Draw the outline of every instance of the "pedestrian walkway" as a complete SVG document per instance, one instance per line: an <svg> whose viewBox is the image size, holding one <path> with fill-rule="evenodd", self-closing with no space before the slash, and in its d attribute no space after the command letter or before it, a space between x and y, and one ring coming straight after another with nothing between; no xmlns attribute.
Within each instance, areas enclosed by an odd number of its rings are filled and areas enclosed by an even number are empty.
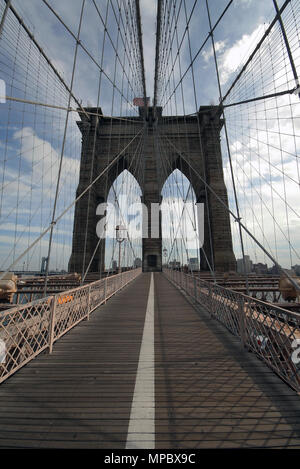
<svg viewBox="0 0 300 469"><path fill-rule="evenodd" d="M237 338L233 336L220 324L208 316L204 309L194 307L177 288L172 285L162 273L141 275L92 314L89 321L83 321L55 344L52 355L42 354L0 385L0 447L37 448L179 448L247 448L251 447L300 448L300 397L254 356L242 349Z"/></svg>

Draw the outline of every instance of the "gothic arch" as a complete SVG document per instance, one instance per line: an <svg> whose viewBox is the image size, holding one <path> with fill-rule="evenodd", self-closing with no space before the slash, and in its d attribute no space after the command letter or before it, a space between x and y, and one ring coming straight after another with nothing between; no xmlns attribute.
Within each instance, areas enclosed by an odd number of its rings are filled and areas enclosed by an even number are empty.
<svg viewBox="0 0 300 469"><path fill-rule="evenodd" d="M134 174L131 169L132 167L132 159L135 156L129 153L126 153L119 158L117 162L113 165L111 167L107 173L107 192L106 196L108 196L108 193L111 188L113 184L116 180L126 169L131 175L137 182L142 191L143 182L141 172ZM102 183L103 185L103 180Z"/></svg>
<svg viewBox="0 0 300 469"><path fill-rule="evenodd" d="M105 223L107 231L105 241L105 250L103 254L105 257L105 267L111 269L116 270L113 261L117 265L118 254L115 250L115 246L116 226L120 224L126 226L130 239L130 244L131 248L130 253L131 258L135 252L135 258L131 260L133 266L136 260L136 259L141 257L140 248L141 250L140 239L135 237L140 232L133 232L132 230L134 225L140 224L142 227L142 220L141 215L135 215L132 213L128 213L127 209L133 204L141 202L142 190L135 176L126 168L121 171L118 171L118 176L113 180L111 185L108 189L107 198L108 205L106 211L106 219ZM119 217L119 205L122 210L122 215ZM121 199L124 195L126 196L125 201ZM116 197L118 198L118 202L116 201ZM115 184L115 191L113 188ZM123 182L125 183L123 187Z"/></svg>
<svg viewBox="0 0 300 469"><path fill-rule="evenodd" d="M201 258L201 268L207 268L207 261L208 255L204 256L199 244L199 230L206 228L204 219L200 227L198 217L196 206L195 211L191 212L191 207L186 207L187 211L181 213L182 208L176 204L176 199L180 199L180 205L182 201L187 202L188 206L191 202L194 205L197 201L197 197L189 174L183 171L183 166L179 167L175 164L173 170L165 180L161 190L162 200L162 238L164 247L167 249L169 256L171 253L170 249L172 249L172 254L175 260L175 256L174 247L175 239L170 244L170 233L168 233L172 218L171 214L173 205L164 207L164 198L174 198L175 205L175 209L173 213L175 216L176 234L181 234L180 228L178 229L178 220L182 217L181 222L183 227L188 230L185 232L190 234L189 241L182 252L182 244L180 247L180 257L179 261L188 264L188 258L193 257ZM173 194L167 191L169 179L176 192ZM210 249L209 237L203 249ZM193 229L197 229L197 233L195 237L191 234ZM172 174L174 178L172 181Z"/></svg>
<svg viewBox="0 0 300 469"><path fill-rule="evenodd" d="M144 121L142 114L133 121L133 125L129 127L122 120L103 118L99 121L97 130L96 155L93 177L104 174L90 192L91 209L88 223L87 258L92 256L98 241L96 236L95 227L98 220L94 214L98 204L107 200L108 190L116 177L125 169L130 170L130 163L135 156L135 152L139 153L140 140L135 138L141 130L141 124L145 125L146 130L143 135L143 160L140 173L134 175L141 188L143 196L142 200L150 214L152 204L159 204L161 200L161 191L166 177L178 168L189 180L195 192L197 202L205 202L205 220L210 219L210 236L207 232L204 237L204 243L211 241L211 249L207 248L206 252L211 252L211 263L216 271L234 270L236 264L233 250L229 214L219 202L214 194L228 207L228 198L223 176L220 134L223 122L214 106L201 106L198 116L176 116L177 126L170 125L170 116L164 116L158 111L156 123ZM70 260L70 270L80 271L83 264L83 255L84 235L88 202L87 193L75 207L72 253ZM82 154L79 183L77 193L80 194L89 184L96 122L86 122L83 113L78 125L82 133ZM143 239L143 271L161 271L161 237L149 237ZM168 137L163 142L162 154L156 155L158 134L157 129L161 130L160 134ZM101 257L97 252L90 270L99 271L103 268ZM128 148L106 173L107 164L113 162L121 147ZM213 191L205 190L204 179ZM95 113L97 109L87 108ZM201 134L201 142L199 142L199 130ZM205 221L205 230L209 224ZM149 113L154 110L149 106ZM201 267L207 270L207 265ZM151 262L155 257L156 263Z"/></svg>
<svg viewBox="0 0 300 469"><path fill-rule="evenodd" d="M176 169L183 173L190 183L195 193L197 202L201 198L205 196L205 185L198 176L199 171L204 180L204 175L203 167L202 169L199 163L196 168L197 174L193 169L193 165L188 163L179 155L175 153L170 153L168 156L168 160L166 166L165 164L165 169L167 169L167 174L165 171L165 178L161 182L160 193L169 177Z"/></svg>

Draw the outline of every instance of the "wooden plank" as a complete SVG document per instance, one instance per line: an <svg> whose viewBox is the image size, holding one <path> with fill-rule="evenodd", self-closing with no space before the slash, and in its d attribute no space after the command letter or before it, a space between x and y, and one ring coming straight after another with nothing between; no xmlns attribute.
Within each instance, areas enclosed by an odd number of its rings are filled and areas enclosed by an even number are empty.
<svg viewBox="0 0 300 469"><path fill-rule="evenodd" d="M228 447L232 448L255 447L288 447L300 447L300 433L299 420L294 417L300 415L300 397L286 385L270 370L252 354L242 350L238 339L232 335L220 324L210 318L204 309L200 308L196 311L179 290L174 290L174 286L166 279L157 276L155 285L156 289L156 337L160 339L156 343L156 388L160 388L160 394L156 401L156 448L215 448ZM169 428L165 428L168 420Z"/></svg>
<svg viewBox="0 0 300 469"><path fill-rule="evenodd" d="M209 318L204 309L200 308L196 311L183 295L162 274L155 274L155 410L156 448L286 448L300 448L300 397L252 354L242 350L239 341L218 322ZM89 321L84 321L55 344L52 356L44 353L5 382L0 387L0 448L95 448L120 449L125 448L148 295L150 275L144 274L92 314ZM145 447L150 443L144 440Z"/></svg>
<svg viewBox="0 0 300 469"><path fill-rule="evenodd" d="M84 321L55 344L52 355L45 354L40 356L0 386L0 447L90 447L109 446L109 442L113 442L114 447L124 447L127 435L127 430L145 315L149 280L149 276L140 276L106 304L92 314L89 321ZM53 400L55 394L60 397Z"/></svg>

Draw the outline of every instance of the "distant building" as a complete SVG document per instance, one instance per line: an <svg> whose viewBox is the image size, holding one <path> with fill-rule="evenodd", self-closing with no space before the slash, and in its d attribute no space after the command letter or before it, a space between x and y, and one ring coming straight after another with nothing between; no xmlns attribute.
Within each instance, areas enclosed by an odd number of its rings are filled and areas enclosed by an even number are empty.
<svg viewBox="0 0 300 469"><path fill-rule="evenodd" d="M189 258L188 266L188 270L191 271L199 271L199 261L197 257L195 258Z"/></svg>
<svg viewBox="0 0 300 469"><path fill-rule="evenodd" d="M169 263L169 268L174 269L180 269L181 265L179 261L174 260Z"/></svg>
<svg viewBox="0 0 300 469"><path fill-rule="evenodd" d="M300 265L296 264L297 265L292 266L292 268L297 276L300 276Z"/></svg>
<svg viewBox="0 0 300 469"><path fill-rule="evenodd" d="M41 268L41 273L45 273L47 269L48 259L48 257L42 257Z"/></svg>
<svg viewBox="0 0 300 469"><path fill-rule="evenodd" d="M253 272L255 272L257 274L267 274L268 272L268 268L267 264L257 263L258 264L253 264Z"/></svg>
<svg viewBox="0 0 300 469"><path fill-rule="evenodd" d="M281 272L280 271L278 267L276 266L278 265L273 265L272 267L268 269L268 273L272 275L280 275Z"/></svg>
<svg viewBox="0 0 300 469"><path fill-rule="evenodd" d="M139 268L142 267L142 260L140 258L136 258L134 262L134 266L135 268Z"/></svg>
<svg viewBox="0 0 300 469"><path fill-rule="evenodd" d="M118 270L118 268L117 261L115 260L113 260L112 265L112 271L114 272Z"/></svg>
<svg viewBox="0 0 300 469"><path fill-rule="evenodd" d="M237 259L237 272L240 273L251 273L253 268L253 264L251 260L249 255L245 255L243 261L243 258L239 259Z"/></svg>

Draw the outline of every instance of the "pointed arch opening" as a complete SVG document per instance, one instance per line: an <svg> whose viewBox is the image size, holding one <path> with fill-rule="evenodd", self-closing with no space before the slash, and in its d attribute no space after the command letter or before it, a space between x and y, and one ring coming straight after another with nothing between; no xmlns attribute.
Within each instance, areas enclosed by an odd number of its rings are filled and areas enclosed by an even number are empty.
<svg viewBox="0 0 300 469"><path fill-rule="evenodd" d="M106 221L105 258L105 267L108 272L116 272L129 269L133 267L140 267L142 262L142 223L141 202L142 190L136 178L125 168L114 180L108 192L107 198Z"/></svg>
<svg viewBox="0 0 300 469"><path fill-rule="evenodd" d="M189 179L178 169L174 169L172 173L167 178L161 190L162 201L161 205L162 221L162 243L163 265L177 269L183 268L190 271L196 271L200 270L200 251L203 241L199 235L203 230L202 224L204 220L199 219L199 211L195 192Z"/></svg>

